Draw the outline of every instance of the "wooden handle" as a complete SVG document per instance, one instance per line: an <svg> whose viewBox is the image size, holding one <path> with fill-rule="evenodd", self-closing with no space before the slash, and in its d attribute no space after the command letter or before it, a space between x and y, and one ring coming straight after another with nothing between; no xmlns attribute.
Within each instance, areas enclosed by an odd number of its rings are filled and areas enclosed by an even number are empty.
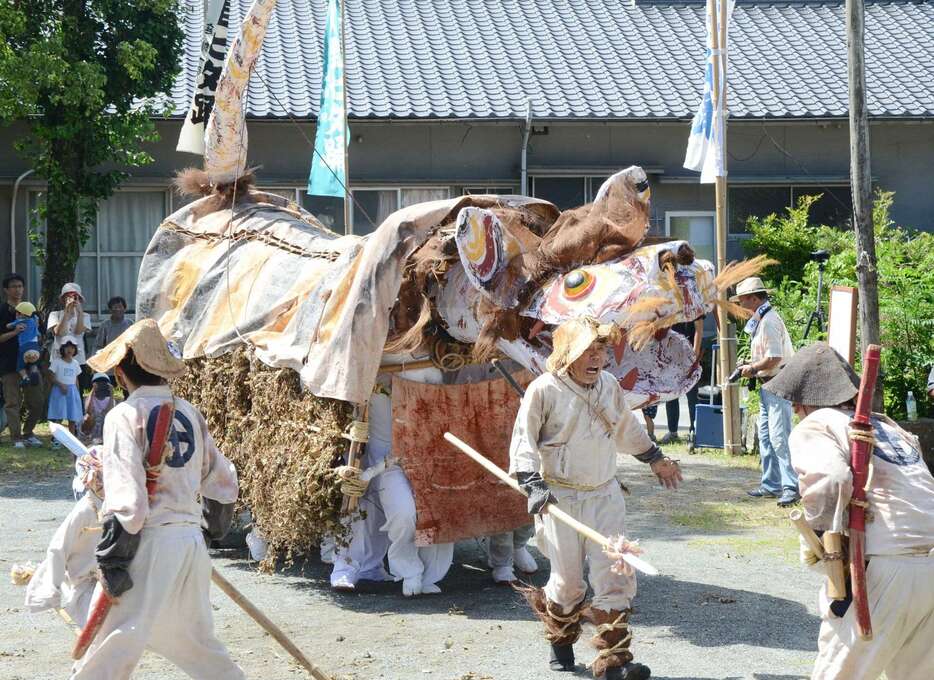
<svg viewBox="0 0 934 680"><path fill-rule="evenodd" d="M842 557L842 537L840 533L827 531L822 535L825 553L836 554L838 558L825 561L828 582L828 597L833 600L845 600L847 596L844 563Z"/></svg>
<svg viewBox="0 0 934 680"><path fill-rule="evenodd" d="M504 471L481 454L458 438L449 432L445 432L444 438L501 480L520 493L527 495L521 488L516 480L511 477ZM548 504L548 513L558 520L577 531L582 535L605 547L612 548L612 544L608 538L572 517L554 504Z"/></svg>
<svg viewBox="0 0 934 680"><path fill-rule="evenodd" d="M357 441L352 441L348 452L347 465L354 467L359 467L360 454L365 443ZM349 513L355 511L359 502L359 498L354 496L345 496L342 502L341 513ZM358 408L356 413L359 413L362 421L366 423L368 415L368 403L364 402L362 406Z"/></svg>
<svg viewBox="0 0 934 680"><path fill-rule="evenodd" d="M212 567L212 581L245 612L268 633L303 667L317 680L332 680L329 676L316 667L280 629L232 584L216 570Z"/></svg>
<svg viewBox="0 0 934 680"><path fill-rule="evenodd" d="M789 514L789 518L808 545L811 550L819 560L823 560L824 556L824 547L817 535L806 521L801 510L794 510Z"/></svg>

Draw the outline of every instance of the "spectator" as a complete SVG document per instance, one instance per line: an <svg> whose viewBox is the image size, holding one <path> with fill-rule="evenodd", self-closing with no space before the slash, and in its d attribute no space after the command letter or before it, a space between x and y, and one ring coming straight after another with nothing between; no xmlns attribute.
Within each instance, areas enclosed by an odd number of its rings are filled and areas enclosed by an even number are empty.
<svg viewBox="0 0 934 680"><path fill-rule="evenodd" d="M934 365L929 374L927 382L927 388L928 396L932 399L934 399Z"/></svg>
<svg viewBox="0 0 934 680"><path fill-rule="evenodd" d="M75 358L78 350L78 343L76 338L66 337L62 339L59 351L59 355L53 358L50 365L50 370L53 376L53 388L49 394L48 421L60 420L67 425L72 434L77 434L77 428L83 419L83 411L80 394L77 385L77 381L81 371L81 367ZM61 446L57 440L53 440L52 446L57 449Z"/></svg>
<svg viewBox="0 0 934 680"><path fill-rule="evenodd" d="M109 377L106 373L99 372L94 374L92 391L87 395L84 405L85 414L81 428L83 441L90 445L98 445L103 443L103 425L105 417L116 404L113 394L112 384Z"/></svg>
<svg viewBox="0 0 934 680"><path fill-rule="evenodd" d="M53 360L59 357L61 345L66 338L71 338L78 348L75 360L81 368L81 374L78 379L78 384L81 391L90 389L92 373L86 364L86 359L84 335L92 330L91 316L83 310L84 299L81 288L77 283L69 282L62 287L60 298L62 309L51 312L48 318L48 329L53 335L53 342L51 353Z"/></svg>
<svg viewBox="0 0 934 680"><path fill-rule="evenodd" d="M44 444L34 435L34 429L44 410L44 393L41 378L38 385L21 385L21 376L17 369L19 350L18 335L25 330L25 325L17 324L10 330L0 333L0 366L7 419L11 437L15 448L23 448L27 446L40 447ZM15 321L16 317L15 307L22 302L25 292L25 280L20 274L12 273L3 279L2 284L6 300L0 307L0 330L6 329L7 325ZM25 404L27 413L25 423L21 420L21 408Z"/></svg>
<svg viewBox="0 0 934 680"><path fill-rule="evenodd" d="M692 343L696 362L700 363L702 356L702 347L704 320L703 315L694 321L676 324L670 329L688 338ZM678 431L680 415L680 399L674 399L665 403L667 426L667 432L661 439L659 443L668 444L679 441ZM686 394L689 412L690 432L693 433L695 426L695 409L698 399L698 384L695 384Z"/></svg>
<svg viewBox="0 0 934 680"><path fill-rule="evenodd" d="M644 419L645 429L650 439L654 442L656 441L654 419L657 415L658 409L657 403L653 405L645 407L641 409Z"/></svg>
<svg viewBox="0 0 934 680"><path fill-rule="evenodd" d="M788 440L792 425L792 407L790 402L771 392L759 389L760 407L758 423L762 475L760 487L746 493L754 497L779 497L778 505L784 508L799 501L797 476L791 464ZM769 303L768 292L759 277L750 277L740 282L732 300L753 314L744 327L750 337L750 363L740 366L742 377L765 381L776 375L795 353L783 320Z"/></svg>
<svg viewBox="0 0 934 680"><path fill-rule="evenodd" d="M110 318L102 322L99 327L97 333L95 350L101 350L116 339L120 335L131 325L131 322L124 317L127 309L127 302L122 296L114 296L108 302L108 308L110 312Z"/></svg>

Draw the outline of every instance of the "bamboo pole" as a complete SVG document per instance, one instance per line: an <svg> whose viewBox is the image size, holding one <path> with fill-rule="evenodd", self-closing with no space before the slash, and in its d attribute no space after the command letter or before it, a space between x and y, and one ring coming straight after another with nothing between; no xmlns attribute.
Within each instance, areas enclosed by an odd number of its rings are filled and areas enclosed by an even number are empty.
<svg viewBox="0 0 934 680"><path fill-rule="evenodd" d="M726 381L735 368L736 352L735 331L724 305L717 305L720 349L719 360L720 382L723 386L722 392L724 448L730 454L739 454L742 450L740 441L741 431L737 386ZM718 117L722 128L720 135L723 153L722 163L725 175L727 166L726 145L727 141L726 100L727 1L723 0L717 10L716 0L707 0L707 14L711 29L711 45L713 52L713 90L711 94L714 111L720 110L722 115ZM715 182L717 270L722 272L727 264L727 176L717 176ZM725 303L728 295L724 291L718 294Z"/></svg>
<svg viewBox="0 0 934 680"><path fill-rule="evenodd" d="M520 494L526 495L517 482L504 471L484 456L448 431L443 435L446 440ZM616 548L612 541L598 532L569 515L556 505L548 503L547 508L548 514L576 531L601 546L615 552ZM652 575L658 575L658 570L644 560L634 555L622 554L621 558L639 571Z"/></svg>
<svg viewBox="0 0 934 680"><path fill-rule="evenodd" d="M315 680L332 680L331 677L316 667L304 654L286 635L281 629L277 626L216 569L212 568L212 581L246 613L281 645L300 665L306 669Z"/></svg>
<svg viewBox="0 0 934 680"><path fill-rule="evenodd" d="M806 521L802 510L794 510L789 514L789 518L816 557L821 561L824 557L824 547L817 535Z"/></svg>
<svg viewBox="0 0 934 680"><path fill-rule="evenodd" d="M833 600L843 600L847 597L842 542L842 533L826 531L822 537L825 552L824 559L828 582L828 597Z"/></svg>
<svg viewBox="0 0 934 680"><path fill-rule="evenodd" d="M364 442L352 440L349 448L347 460L347 465L353 467L359 467L359 462L364 444ZM353 496L344 496L341 509L343 513L353 512L357 508L359 501L359 497ZM355 420L359 414L360 421L366 422L368 418L368 403L364 402L362 406L358 406L355 410Z"/></svg>

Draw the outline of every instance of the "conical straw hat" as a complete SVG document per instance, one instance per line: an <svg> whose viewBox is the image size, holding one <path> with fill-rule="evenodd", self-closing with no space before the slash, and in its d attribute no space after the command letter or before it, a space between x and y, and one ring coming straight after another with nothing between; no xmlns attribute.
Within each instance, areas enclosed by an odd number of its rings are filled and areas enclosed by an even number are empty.
<svg viewBox="0 0 934 680"><path fill-rule="evenodd" d="M154 319L146 319L133 324L116 339L89 359L87 364L95 371L105 373L111 370L123 360L128 350L132 349L136 363L148 372L167 379L182 375L186 369L184 362L177 358L170 352L167 343Z"/></svg>
<svg viewBox="0 0 934 680"><path fill-rule="evenodd" d="M564 374L572 363L582 356L595 340L604 340L611 344L616 344L622 339L622 332L615 323L601 324L596 318L583 316L563 322L555 331L553 335L553 349L546 363L546 367L549 372L560 374Z"/></svg>

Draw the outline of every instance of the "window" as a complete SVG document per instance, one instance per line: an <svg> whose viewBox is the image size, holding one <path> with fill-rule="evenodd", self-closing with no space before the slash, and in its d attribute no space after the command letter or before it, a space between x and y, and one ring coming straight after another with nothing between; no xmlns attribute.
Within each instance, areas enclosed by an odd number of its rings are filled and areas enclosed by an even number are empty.
<svg viewBox="0 0 934 680"><path fill-rule="evenodd" d="M715 237L715 212L704 211L700 212L670 211L665 213L666 235L672 239L688 241L699 258L707 260L716 264Z"/></svg>
<svg viewBox="0 0 934 680"><path fill-rule="evenodd" d="M593 201L601 185L607 180L609 176L533 176L532 181L532 196L553 202L560 210L572 209Z"/></svg>
<svg viewBox="0 0 934 680"><path fill-rule="evenodd" d="M74 279L82 287L86 311L99 318L107 314L107 300L118 295L127 299L130 313L135 313L136 286L142 257L154 233L168 213L168 192L164 190L133 189L118 191L100 205L95 223L87 241L81 248ZM38 299L43 269L30 257L28 292L30 299ZM29 196L30 217L44 200L44 191L32 191Z"/></svg>
<svg viewBox="0 0 934 680"><path fill-rule="evenodd" d="M463 195L478 195L482 194L501 195L514 195L518 194L518 189L514 186L471 186L469 187L464 187L462 191Z"/></svg>
<svg viewBox="0 0 934 680"><path fill-rule="evenodd" d="M782 186L737 186L729 187L729 233L734 234L748 234L747 222L750 217L763 218L773 213L782 214L804 195L823 195L811 206L810 219L811 224L825 224L831 226L845 226L852 215L852 201L849 187L845 185L830 186L806 185Z"/></svg>
<svg viewBox="0 0 934 680"><path fill-rule="evenodd" d="M371 233L391 214L397 210L417 203L450 198L450 191L449 187L413 187L411 188L365 188L353 189L354 204L353 209L353 233L357 235L363 235Z"/></svg>

